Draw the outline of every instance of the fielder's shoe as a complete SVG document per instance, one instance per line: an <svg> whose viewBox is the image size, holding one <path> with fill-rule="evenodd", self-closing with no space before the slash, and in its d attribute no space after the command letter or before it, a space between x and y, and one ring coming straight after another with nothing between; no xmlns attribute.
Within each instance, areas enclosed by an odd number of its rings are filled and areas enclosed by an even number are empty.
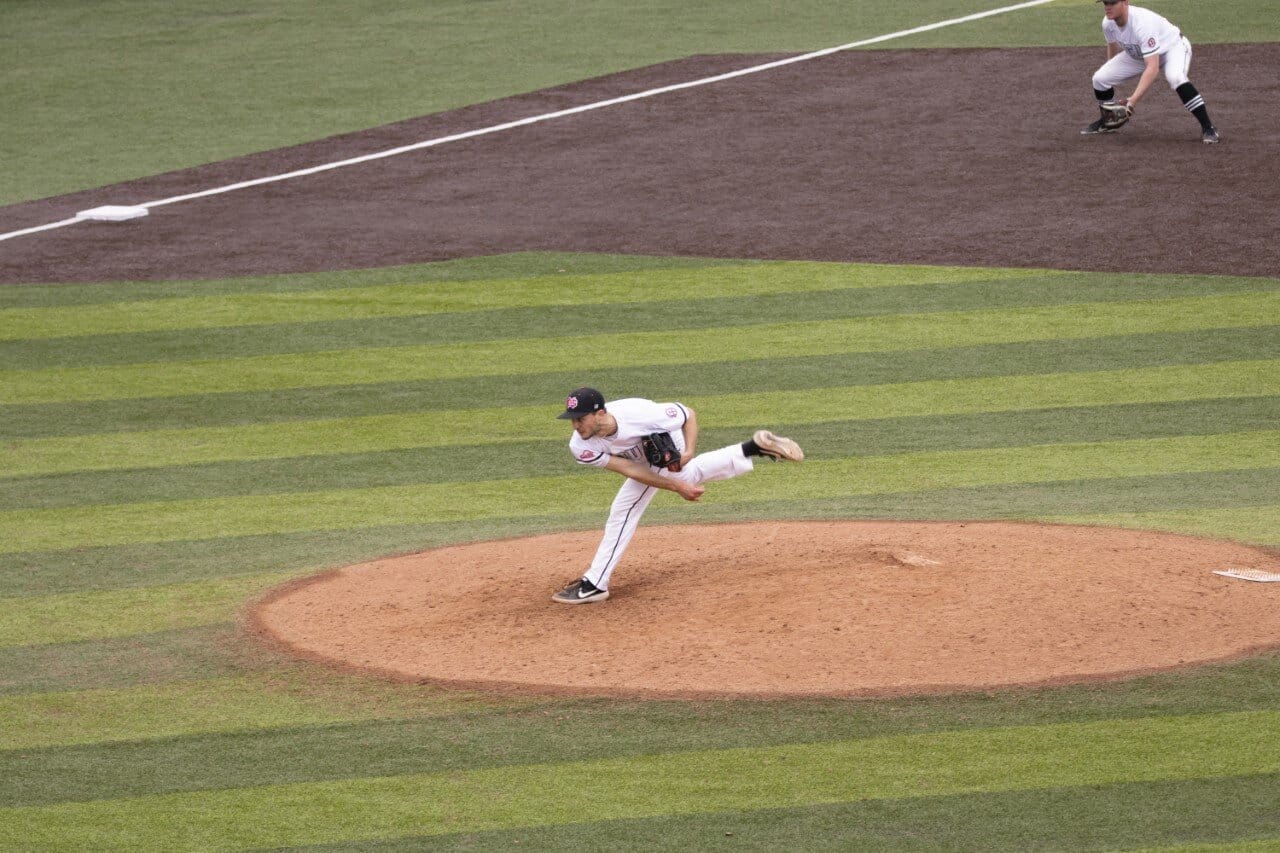
<svg viewBox="0 0 1280 853"><path fill-rule="evenodd" d="M1118 129L1103 127L1103 119L1099 118L1084 128L1079 132L1083 135L1089 135L1111 133L1115 133Z"/></svg>
<svg viewBox="0 0 1280 853"><path fill-rule="evenodd" d="M567 587L551 596L554 602L566 604L580 604L605 601L609 596L609 591L598 588L584 578L575 581Z"/></svg>
<svg viewBox="0 0 1280 853"><path fill-rule="evenodd" d="M776 435L766 430L757 430L753 436L753 441L759 447L763 454L775 460L786 460L798 462L804 460L804 453L798 444L792 439Z"/></svg>
<svg viewBox="0 0 1280 853"><path fill-rule="evenodd" d="M1209 128L1204 130L1202 134L1202 142L1205 144L1216 144L1220 142L1220 136L1215 127L1211 126Z"/></svg>

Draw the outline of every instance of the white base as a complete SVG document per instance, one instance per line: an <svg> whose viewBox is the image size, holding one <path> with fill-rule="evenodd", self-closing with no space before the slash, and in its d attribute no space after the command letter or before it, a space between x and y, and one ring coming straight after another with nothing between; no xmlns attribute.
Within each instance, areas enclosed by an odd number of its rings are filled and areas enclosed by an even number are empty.
<svg viewBox="0 0 1280 853"><path fill-rule="evenodd" d="M86 220L118 222L148 216L148 208L140 206L130 206L108 205L79 212L76 216L76 220Z"/></svg>

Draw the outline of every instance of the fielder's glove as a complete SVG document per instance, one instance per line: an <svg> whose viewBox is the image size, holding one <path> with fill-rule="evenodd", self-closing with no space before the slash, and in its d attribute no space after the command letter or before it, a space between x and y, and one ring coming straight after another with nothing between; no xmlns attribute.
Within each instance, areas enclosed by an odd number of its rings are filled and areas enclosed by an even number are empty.
<svg viewBox="0 0 1280 853"><path fill-rule="evenodd" d="M1134 111L1133 107L1125 98L1118 101L1107 101L1100 104L1102 124L1102 128L1110 130L1118 129L1128 122Z"/></svg>
<svg viewBox="0 0 1280 853"><path fill-rule="evenodd" d="M681 455L669 433L663 432L658 432L642 438L641 442L646 458L650 465L676 472L681 470Z"/></svg>

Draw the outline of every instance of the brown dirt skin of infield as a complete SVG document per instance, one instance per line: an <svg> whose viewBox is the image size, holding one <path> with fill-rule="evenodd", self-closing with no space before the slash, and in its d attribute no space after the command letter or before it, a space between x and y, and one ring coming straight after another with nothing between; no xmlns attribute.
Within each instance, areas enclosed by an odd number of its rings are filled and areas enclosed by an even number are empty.
<svg viewBox="0 0 1280 853"><path fill-rule="evenodd" d="M614 580L608 602L568 607L548 600L593 552L600 532L569 533L453 546L338 569L288 584L256 603L249 620L255 631L275 645L310 660L395 680L520 693L683 698L841 697L905 695L1106 680L1240 657L1280 646L1280 586L1215 576L1213 569L1246 568L1280 573L1280 555L1248 545L1151 531L1007 522L781 521L641 528Z"/></svg>
<svg viewBox="0 0 1280 853"><path fill-rule="evenodd" d="M1104 56L1103 47L845 52L769 71L281 183L153 209L147 218L126 223L84 223L0 242L0 283L205 278L372 267L541 250L726 258L882 262L1139 272L1280 275L1280 92L1274 83L1280 44L1196 45L1192 74L1225 138L1218 147L1201 144L1197 125L1161 80L1122 133L1082 138L1078 129L1097 115L1089 78ZM97 205L141 203L351 157L749 66L776 56L695 57L128 183L0 208L0 233L57 221Z"/></svg>

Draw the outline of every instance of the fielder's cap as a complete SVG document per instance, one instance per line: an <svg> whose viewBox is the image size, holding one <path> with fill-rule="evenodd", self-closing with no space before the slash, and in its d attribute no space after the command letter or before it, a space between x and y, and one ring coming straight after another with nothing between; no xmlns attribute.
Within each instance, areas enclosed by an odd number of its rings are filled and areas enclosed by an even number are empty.
<svg viewBox="0 0 1280 853"><path fill-rule="evenodd" d="M580 387L570 392L566 400L566 410L558 415L558 419L572 419L591 414L604 408L605 402L603 395L596 389L588 387Z"/></svg>

